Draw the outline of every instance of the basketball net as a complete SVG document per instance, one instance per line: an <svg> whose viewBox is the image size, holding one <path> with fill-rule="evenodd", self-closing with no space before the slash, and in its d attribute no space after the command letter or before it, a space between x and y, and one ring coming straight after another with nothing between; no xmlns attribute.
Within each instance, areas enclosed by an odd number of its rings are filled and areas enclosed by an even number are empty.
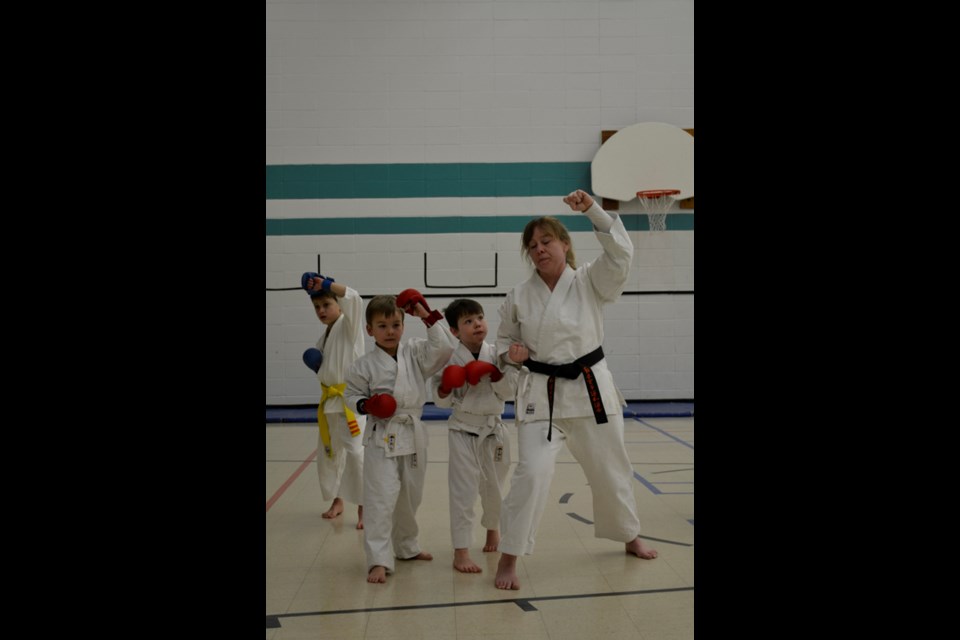
<svg viewBox="0 0 960 640"><path fill-rule="evenodd" d="M641 207L648 217L650 232L662 232L666 230L666 217L667 213L674 203L676 195L680 194L680 190L674 189L661 189L636 192Z"/></svg>

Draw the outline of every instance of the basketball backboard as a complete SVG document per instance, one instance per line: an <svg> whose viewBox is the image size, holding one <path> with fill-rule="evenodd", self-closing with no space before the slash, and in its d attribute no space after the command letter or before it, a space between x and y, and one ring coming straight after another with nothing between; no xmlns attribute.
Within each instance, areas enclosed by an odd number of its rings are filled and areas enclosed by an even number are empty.
<svg viewBox="0 0 960 640"><path fill-rule="evenodd" d="M606 198L627 202L637 197L637 192L658 189L680 189L677 200L694 197L694 138L681 128L664 123L644 122L621 129L604 143L595 155L591 165L593 193Z"/></svg>

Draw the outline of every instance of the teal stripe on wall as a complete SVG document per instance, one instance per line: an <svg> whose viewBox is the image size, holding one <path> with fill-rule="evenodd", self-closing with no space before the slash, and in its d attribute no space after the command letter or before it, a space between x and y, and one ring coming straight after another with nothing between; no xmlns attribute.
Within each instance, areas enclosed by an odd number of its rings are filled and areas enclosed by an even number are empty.
<svg viewBox="0 0 960 640"><path fill-rule="evenodd" d="M523 197L565 195L577 189L589 190L591 183L590 162L537 163L483 163L405 164L311 165L266 165L266 199L327 199L453 197Z"/></svg>
<svg viewBox="0 0 960 640"><path fill-rule="evenodd" d="M387 235L410 234L521 232L531 217L525 216L469 217L410 217L334 218L266 219L266 236L321 235ZM694 214L680 213L666 216L666 227L668 231L679 231L694 230ZM643 214L621 214L625 228L629 231L649 231L647 216ZM557 216L570 231L591 231L591 225L587 217L572 215Z"/></svg>

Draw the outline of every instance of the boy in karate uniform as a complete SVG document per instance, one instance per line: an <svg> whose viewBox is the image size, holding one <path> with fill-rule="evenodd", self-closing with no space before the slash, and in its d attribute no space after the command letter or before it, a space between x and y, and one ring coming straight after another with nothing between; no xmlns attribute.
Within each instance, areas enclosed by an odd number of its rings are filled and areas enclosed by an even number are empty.
<svg viewBox="0 0 960 640"><path fill-rule="evenodd" d="M497 359L496 345L484 342L487 326L482 306L472 299L456 299L444 311L452 334L460 340L443 374L435 378L435 404L439 407L453 407L453 412L448 420L449 459L448 472L450 524L452 541L455 550L453 566L458 572L479 573L483 570L471 560L469 553L475 520L474 507L479 492L482 511L481 524L487 531L483 552L493 552L498 550L500 508L510 464L509 440L501 417L505 401L514 397L519 370L510 366L502 373L496 365Z"/></svg>
<svg viewBox="0 0 960 640"><path fill-rule="evenodd" d="M453 350L449 330L444 326L440 312L431 310L419 292L408 288L398 296L376 296L368 304L366 312L366 332L375 339L375 348L351 365L347 378L346 400L358 413L369 416L364 439L364 494L365 516L364 545L367 561L367 582L385 584L387 574L394 573L394 558L431 560L433 556L420 548L415 516L422 498L427 460L427 435L420 418L427 395L428 380L447 362ZM422 319L427 327L427 337L400 342L404 329L404 310Z"/></svg>
<svg viewBox="0 0 960 640"><path fill-rule="evenodd" d="M321 515L326 519L337 518L344 511L344 500L358 505L358 529L363 529L362 483L363 477L363 454L362 437L366 419L356 415L346 406L344 398L345 378L348 368L363 354L365 346L362 329L363 301L357 291L320 274L309 272L302 275L301 284L310 296L318 318L325 327L324 335L317 341L315 349L309 349L303 354L304 361L316 374L323 392L318 408L318 424L320 428L317 457L317 471L323 499L333 501L329 509Z"/></svg>

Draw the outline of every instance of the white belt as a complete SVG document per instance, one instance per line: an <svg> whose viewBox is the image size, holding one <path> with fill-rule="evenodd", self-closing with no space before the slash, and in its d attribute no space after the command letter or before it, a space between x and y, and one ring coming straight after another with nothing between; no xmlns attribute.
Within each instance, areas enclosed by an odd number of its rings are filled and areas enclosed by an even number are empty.
<svg viewBox="0 0 960 640"><path fill-rule="evenodd" d="M492 427L501 422L501 417L498 415L485 416L457 411L453 411L451 418L470 426L478 428L487 427Z"/></svg>

